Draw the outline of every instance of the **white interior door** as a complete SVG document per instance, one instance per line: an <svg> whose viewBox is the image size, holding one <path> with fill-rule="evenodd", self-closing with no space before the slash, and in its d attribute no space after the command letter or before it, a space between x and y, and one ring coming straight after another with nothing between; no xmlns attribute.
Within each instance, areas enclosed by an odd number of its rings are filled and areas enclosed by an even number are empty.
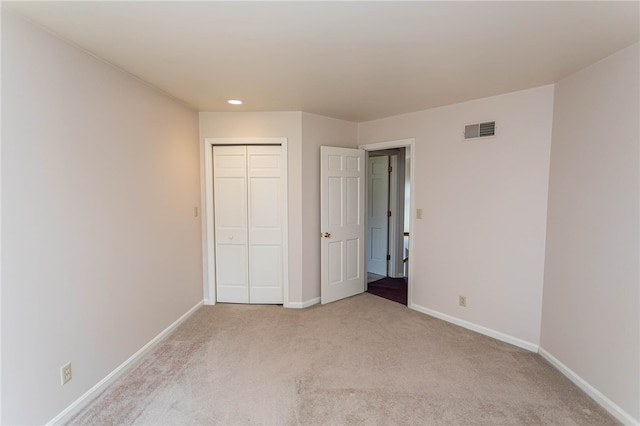
<svg viewBox="0 0 640 426"><path fill-rule="evenodd" d="M247 199L246 146L213 146L214 174L214 199L215 207L214 216L217 301L231 303L249 303L248 278Z"/></svg>
<svg viewBox="0 0 640 426"><path fill-rule="evenodd" d="M247 146L248 203L249 280L249 303L272 304L278 304L283 303L283 208L281 146Z"/></svg>
<svg viewBox="0 0 640 426"><path fill-rule="evenodd" d="M387 267L389 219L388 217L389 207L389 156L381 156L369 157L368 162L368 183L367 236L367 271L375 274L387 276Z"/></svg>
<svg viewBox="0 0 640 426"><path fill-rule="evenodd" d="M327 303L364 292L365 288L364 255L364 209L365 154L363 150L330 147L322 146L321 152L321 303Z"/></svg>
<svg viewBox="0 0 640 426"><path fill-rule="evenodd" d="M280 146L213 146L214 176L214 212L215 252L217 301L231 303L283 304L284 264L283 248L284 238L284 198L282 182L282 158Z"/></svg>

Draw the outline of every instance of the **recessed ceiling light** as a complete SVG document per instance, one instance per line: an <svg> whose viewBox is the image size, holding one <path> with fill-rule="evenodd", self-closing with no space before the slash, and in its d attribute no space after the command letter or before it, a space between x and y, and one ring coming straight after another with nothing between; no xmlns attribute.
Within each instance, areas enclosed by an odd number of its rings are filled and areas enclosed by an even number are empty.
<svg viewBox="0 0 640 426"><path fill-rule="evenodd" d="M243 101L235 99L231 99L227 101L230 104L235 105L239 105L243 104Z"/></svg>

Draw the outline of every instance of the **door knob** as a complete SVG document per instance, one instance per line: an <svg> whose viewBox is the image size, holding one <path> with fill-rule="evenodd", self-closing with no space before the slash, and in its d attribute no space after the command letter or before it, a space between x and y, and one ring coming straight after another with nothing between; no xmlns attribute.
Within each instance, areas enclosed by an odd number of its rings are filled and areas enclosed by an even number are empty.
<svg viewBox="0 0 640 426"><path fill-rule="evenodd" d="M331 236L331 234L326 232L322 234L322 237L326 238L330 238Z"/></svg>

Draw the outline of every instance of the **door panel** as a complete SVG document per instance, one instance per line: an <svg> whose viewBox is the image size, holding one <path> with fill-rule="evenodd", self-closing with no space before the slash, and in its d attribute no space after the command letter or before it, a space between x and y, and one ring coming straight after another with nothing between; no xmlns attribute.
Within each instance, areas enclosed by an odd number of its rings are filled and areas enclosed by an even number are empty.
<svg viewBox="0 0 640 426"><path fill-rule="evenodd" d="M358 239L350 239L346 241L346 280L352 280L357 279L360 275L360 246L359 248L360 240Z"/></svg>
<svg viewBox="0 0 640 426"><path fill-rule="evenodd" d="M216 277L218 284L218 301L229 303L248 303L247 278L247 260L246 245L228 245L222 244L217 246L216 256L223 262L218 262L218 266L216 269Z"/></svg>
<svg viewBox="0 0 640 426"><path fill-rule="evenodd" d="M328 177L328 193L327 200L328 226L342 226L342 215L343 211L342 202L343 199L342 194L342 177Z"/></svg>
<svg viewBox="0 0 640 426"><path fill-rule="evenodd" d="M282 235L281 222L282 210L278 203L280 196L280 188L281 184L279 179L272 178L250 177L250 183L249 214L250 240L252 245L259 244L282 244Z"/></svg>
<svg viewBox="0 0 640 426"><path fill-rule="evenodd" d="M373 273L387 276L388 233L388 215L389 207L388 203L389 197L389 156L378 156L376 157L370 157L368 161L369 168L368 179L368 206L367 229L367 271Z"/></svg>
<svg viewBox="0 0 640 426"><path fill-rule="evenodd" d="M214 195L215 209L214 213L216 244L215 243L217 299L219 302L238 303L249 303L248 280L247 223L246 159L244 147L232 146L214 146Z"/></svg>
<svg viewBox="0 0 640 426"><path fill-rule="evenodd" d="M360 195L363 191L360 187L364 180L359 177L345 177L346 185L346 204L345 208L346 216L346 226L358 226L361 222L360 216L363 205L361 204Z"/></svg>
<svg viewBox="0 0 640 426"><path fill-rule="evenodd" d="M283 260L282 256L283 214L283 207L281 153L281 146L247 146L248 169L247 173L249 197L248 201L249 217L248 233L250 258L249 259L249 295L250 303L283 303Z"/></svg>
<svg viewBox="0 0 640 426"><path fill-rule="evenodd" d="M343 281L343 276L342 272L343 262L342 263L343 255L343 241L333 241L327 243L328 255L328 267L329 277L328 281L330 285L340 285Z"/></svg>
<svg viewBox="0 0 640 426"><path fill-rule="evenodd" d="M280 245L254 244L251 248L250 256L251 258L249 276L250 274L250 299L251 303L271 304L278 304L282 303L282 287L283 277L281 264L283 264L282 253L282 249Z"/></svg>
<svg viewBox="0 0 640 426"><path fill-rule="evenodd" d="M364 266L364 206L365 152L361 150L330 147L321 147L321 228L323 235L321 245L322 249L321 272L321 302L327 303L364 292L365 281Z"/></svg>

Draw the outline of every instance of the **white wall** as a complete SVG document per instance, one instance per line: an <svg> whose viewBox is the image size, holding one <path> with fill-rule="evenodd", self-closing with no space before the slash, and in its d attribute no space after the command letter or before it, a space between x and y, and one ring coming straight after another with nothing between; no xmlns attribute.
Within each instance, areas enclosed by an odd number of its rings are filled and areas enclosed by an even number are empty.
<svg viewBox="0 0 640 426"><path fill-rule="evenodd" d="M302 165L303 173L302 214L304 225L302 236L303 242L303 266L304 274L302 294L304 303L320 297L321 275L320 258L321 254L320 227L320 146L329 146L351 148L357 148L357 125L354 123L307 113L302 113Z"/></svg>
<svg viewBox="0 0 640 426"><path fill-rule="evenodd" d="M553 95L553 85L359 124L359 144L412 138L416 140L411 165L415 171L413 209L423 209L423 219L414 219L411 237L414 244L410 257L413 275L408 276L412 292L410 302L413 308L454 321L534 349L539 343L546 217L547 192ZM463 124L496 119L497 136L493 139L462 141ZM467 296L467 308L458 307L458 295Z"/></svg>
<svg viewBox="0 0 640 426"><path fill-rule="evenodd" d="M198 126L196 113L96 59L3 11L2 22L2 371L2 424L42 424L53 418L202 299L200 220L192 212L200 204ZM59 367L71 360L74 379L61 387Z"/></svg>
<svg viewBox="0 0 640 426"><path fill-rule="evenodd" d="M232 113L203 112L199 113L201 143L207 138L236 138L249 137L256 138L287 137L288 179L288 203L289 263L288 267L289 277L289 303L298 303L302 302L302 284L303 280L302 257L303 248L300 236L303 228L302 217L302 167L301 163L302 147L301 112L244 112Z"/></svg>
<svg viewBox="0 0 640 426"><path fill-rule="evenodd" d="M639 45L636 44L557 83L555 93L553 135L551 154L549 201L541 347L629 415L640 421L640 393L639 194L640 88Z"/></svg>

